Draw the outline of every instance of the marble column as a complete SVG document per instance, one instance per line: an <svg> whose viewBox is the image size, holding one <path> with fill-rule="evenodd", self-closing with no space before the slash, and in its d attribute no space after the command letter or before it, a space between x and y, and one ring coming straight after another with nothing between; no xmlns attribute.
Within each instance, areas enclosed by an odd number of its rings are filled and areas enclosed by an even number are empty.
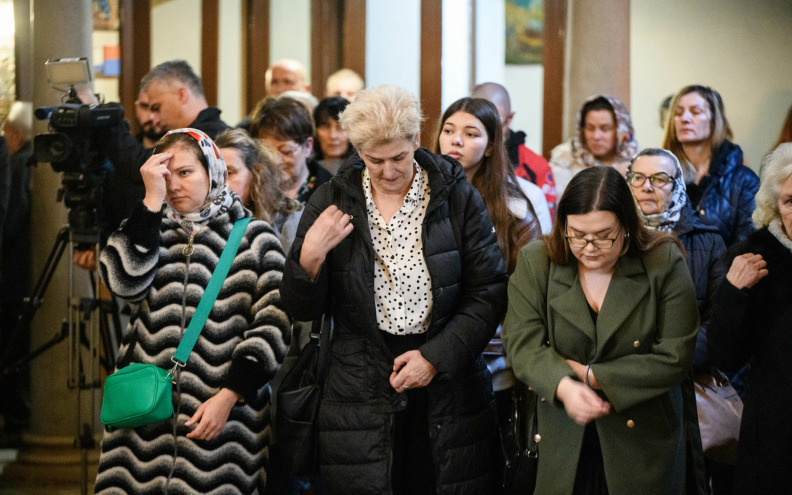
<svg viewBox="0 0 792 495"><path fill-rule="evenodd" d="M100 404L100 391L94 388L79 390L69 385L73 353L67 339L53 346L30 362L32 415L29 432L25 435L16 462L7 465L2 476L2 486L11 488L21 480L33 480L45 483L82 483L83 490L94 482L98 455L98 442L90 449L77 449L75 443L87 425L92 434L87 437L100 438L101 430L90 403ZM35 108L60 104L62 93L50 88L44 66L45 60L69 57L92 57L92 6L90 0L34 0L30 18L33 41L33 78L33 99ZM61 186L61 174L54 172L49 163L39 163L32 173L32 233L34 282L41 272L59 231L67 222L67 210L62 202L56 202L56 195ZM31 345L34 350L60 333L63 320L68 317L71 261L68 245L44 294L43 303L37 311L30 327ZM77 295L89 295L85 291L87 274L77 268L74 279ZM47 121L35 121L35 133L48 132ZM85 360L85 371L91 375L91 365Z"/></svg>
<svg viewBox="0 0 792 495"><path fill-rule="evenodd" d="M620 99L630 109L630 0L569 0L566 58L567 62L564 101L564 135L568 137L573 136L575 132L577 113L584 100L590 96L597 94L608 94Z"/></svg>

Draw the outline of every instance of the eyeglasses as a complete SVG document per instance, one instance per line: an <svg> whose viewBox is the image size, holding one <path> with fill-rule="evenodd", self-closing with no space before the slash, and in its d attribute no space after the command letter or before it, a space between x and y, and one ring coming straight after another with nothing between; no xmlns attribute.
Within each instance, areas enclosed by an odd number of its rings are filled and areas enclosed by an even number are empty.
<svg viewBox="0 0 792 495"><path fill-rule="evenodd" d="M569 236L565 236L570 246L577 248L585 248L590 242L596 249L606 249L611 248L619 237L619 234L622 230L621 225L614 238L602 238L588 239L581 237Z"/></svg>
<svg viewBox="0 0 792 495"><path fill-rule="evenodd" d="M628 172L627 177L627 182L633 187L641 187L645 182L648 179L653 187L661 188L672 181L672 178L667 174L663 172L656 173L648 176L638 172Z"/></svg>

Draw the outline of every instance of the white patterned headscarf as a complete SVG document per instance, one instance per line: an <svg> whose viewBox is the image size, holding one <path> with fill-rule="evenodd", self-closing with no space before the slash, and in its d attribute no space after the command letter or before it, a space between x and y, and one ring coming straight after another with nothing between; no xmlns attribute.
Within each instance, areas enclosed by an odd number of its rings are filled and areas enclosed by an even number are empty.
<svg viewBox="0 0 792 495"><path fill-rule="evenodd" d="M627 162L639 151L640 147L634 136L634 130L629 111L619 99L608 95L595 95L588 98L583 104L578 112L576 134L572 142L572 152L575 160L587 167L598 166L602 164L591 154L583 143L585 142L584 133L585 124L583 110L587 103L602 97L612 106L616 127L616 147L614 163Z"/></svg>
<svg viewBox="0 0 792 495"><path fill-rule="evenodd" d="M209 190L205 202L198 211L185 214L179 212L168 203L166 210L168 217L180 224L188 235L192 235L193 231L199 229L209 221L218 215L227 211L233 202L228 185L228 174L226 165L215 143L202 131L192 128L183 128L170 131L165 136L176 133L186 133L195 139L205 159L209 181Z"/></svg>
<svg viewBox="0 0 792 495"><path fill-rule="evenodd" d="M676 170L672 177L673 187L673 191L667 202L663 211L659 213L646 215L642 211L638 202L633 195L637 211L644 225L651 229L655 229L665 231L673 231L676 224L687 201L687 196L683 170L679 161L674 154L667 150L656 148L648 148L643 150L634 157L631 162L630 169L632 169L632 163L641 156L662 156L670 160L674 165Z"/></svg>

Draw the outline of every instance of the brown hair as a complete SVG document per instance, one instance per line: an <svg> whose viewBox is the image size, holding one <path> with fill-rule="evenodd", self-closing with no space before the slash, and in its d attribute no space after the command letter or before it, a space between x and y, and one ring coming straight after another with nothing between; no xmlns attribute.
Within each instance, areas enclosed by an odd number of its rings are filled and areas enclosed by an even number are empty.
<svg viewBox="0 0 792 495"><path fill-rule="evenodd" d="M566 226L568 216L600 211L608 211L614 214L625 233L625 255L638 256L665 242L674 242L683 251L682 245L674 235L661 231L647 229L641 221L629 187L620 173L611 167L598 166L582 170L572 178L558 203L557 210L552 232L544 237L550 260L557 265L567 265L573 263L575 259L568 245Z"/></svg>
<svg viewBox="0 0 792 495"><path fill-rule="evenodd" d="M487 99L464 97L451 104L440 119L433 145L433 152L440 153L439 141L445 121L458 111L467 112L480 121L486 130L488 139L488 145L491 151L489 156L484 156L471 182L481 195L494 226L498 242L504 261L508 265L515 246L521 242L520 220L509 210L508 201L512 198L527 202L529 210L533 212L533 207L519 186L508 158L502 133L502 128L497 108Z"/></svg>
<svg viewBox="0 0 792 495"><path fill-rule="evenodd" d="M302 146L314 133L313 123L311 115L304 105L295 99L287 97L267 97L258 103L251 117L250 136L257 138L268 136L285 141L292 140Z"/></svg>
<svg viewBox="0 0 792 495"><path fill-rule="evenodd" d="M153 153L161 153L172 148L178 148L186 150L194 154L208 173L209 165L207 159L195 138L190 134L186 132L171 132L162 137L154 146Z"/></svg>
<svg viewBox="0 0 792 495"><path fill-rule="evenodd" d="M783 125L781 131L778 141L775 146L775 148L784 143L792 142L792 107L791 105L788 111Z"/></svg>
<svg viewBox="0 0 792 495"><path fill-rule="evenodd" d="M294 199L284 196L280 189L282 168L278 153L259 140L251 138L246 132L240 129L229 129L220 134L215 141L218 148L234 149L238 151L245 165L251 172L250 204L244 205L253 211L254 216L271 224L278 213L286 215L301 208L300 203Z"/></svg>

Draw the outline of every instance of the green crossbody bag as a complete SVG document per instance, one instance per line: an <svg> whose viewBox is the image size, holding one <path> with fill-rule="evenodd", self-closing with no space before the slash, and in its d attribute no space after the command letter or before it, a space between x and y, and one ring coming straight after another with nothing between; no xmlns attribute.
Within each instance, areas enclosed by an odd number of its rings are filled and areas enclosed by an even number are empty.
<svg viewBox="0 0 792 495"><path fill-rule="evenodd" d="M106 378L100 417L101 422L106 425L108 431L120 428L133 428L168 419L173 415L172 378L177 367L184 367L206 321L231 266L246 228L251 218L239 219L235 224L207 287L172 359L174 366L170 371L152 364L134 363L120 369Z"/></svg>

